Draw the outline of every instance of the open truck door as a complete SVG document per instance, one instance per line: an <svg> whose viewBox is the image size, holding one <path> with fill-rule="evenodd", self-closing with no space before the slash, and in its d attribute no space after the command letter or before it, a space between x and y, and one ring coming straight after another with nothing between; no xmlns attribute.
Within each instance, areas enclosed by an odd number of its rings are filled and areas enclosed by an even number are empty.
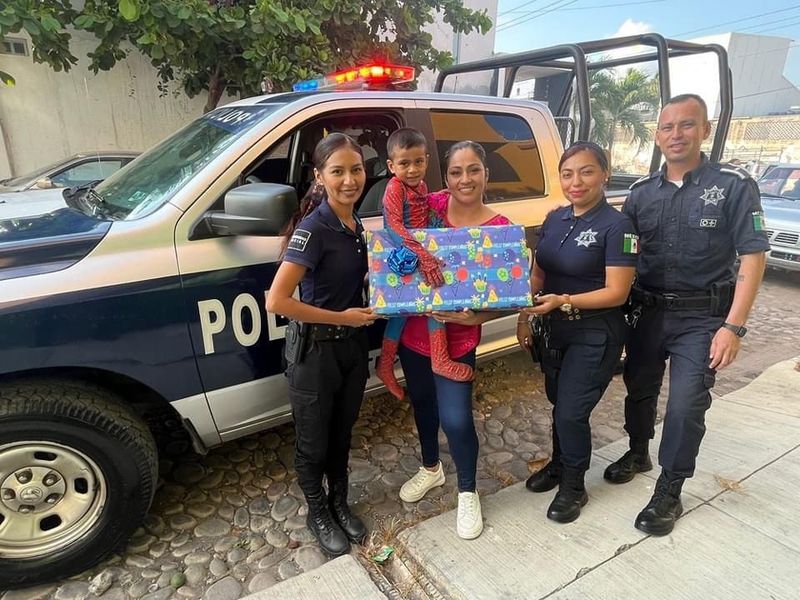
<svg viewBox="0 0 800 600"><path fill-rule="evenodd" d="M440 71L434 91L462 91L509 98L519 82L534 82L530 97L547 104L553 115L566 148L575 140L591 140L593 124L591 86L592 74L607 69L650 63L654 64L660 107L672 96L670 69L670 59L690 56L709 55L716 59L719 89L719 113L708 153L711 161L720 161L729 128L733 105L732 80L726 50L718 44L699 44L666 38L658 34L652 33L611 39L559 45L547 48L497 56L491 58L452 66ZM645 173L615 172L612 159L612 175L608 195L610 201L621 203L626 195L628 186ZM652 151L649 163L649 173L660 167L661 153L651 138ZM463 89L455 89L464 84Z"/></svg>

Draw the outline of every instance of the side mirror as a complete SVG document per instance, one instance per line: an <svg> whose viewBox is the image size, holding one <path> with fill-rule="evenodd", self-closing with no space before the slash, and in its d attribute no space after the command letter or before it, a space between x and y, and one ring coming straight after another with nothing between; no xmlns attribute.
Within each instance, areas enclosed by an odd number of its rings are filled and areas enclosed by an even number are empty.
<svg viewBox="0 0 800 600"><path fill-rule="evenodd" d="M213 233L218 236L242 235L275 236L280 234L298 206L297 193L293 187L269 183L253 183L237 187L226 193L224 200L224 211L212 211L206 214L204 219Z"/></svg>
<svg viewBox="0 0 800 600"><path fill-rule="evenodd" d="M37 189L51 189L55 187L51 179L47 177L39 179L34 183L33 187Z"/></svg>

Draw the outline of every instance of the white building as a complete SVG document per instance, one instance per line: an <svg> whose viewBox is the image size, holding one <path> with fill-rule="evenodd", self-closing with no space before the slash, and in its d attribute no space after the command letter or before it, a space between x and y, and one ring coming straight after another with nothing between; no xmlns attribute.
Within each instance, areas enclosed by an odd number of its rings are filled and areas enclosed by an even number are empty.
<svg viewBox="0 0 800 600"><path fill-rule="evenodd" d="M67 73L55 73L48 66L34 63L30 54L30 40L23 34L9 36L0 47L0 70L14 74L16 85L13 89L0 84L0 179L13 175L19 175L78 152L109 149L144 150L202 113L206 98L205 93L189 100L176 81L171 83L167 94L159 93L157 73L146 58L134 50L110 71L93 74L88 68L87 52L95 47L96 41L92 34L73 31L72 52L80 61ZM457 35L439 19L429 28L435 47L452 52L458 61L463 62L491 56L494 45L494 29L485 36L479 34ZM464 0L465 7L487 10L493 22L497 13L497 0ZM436 78L433 73L422 73L419 83L420 89L431 89Z"/></svg>
<svg viewBox="0 0 800 600"><path fill-rule="evenodd" d="M734 32L690 40L697 43L717 43L727 50L729 63L732 74L734 103L733 117L751 117L785 113L791 108L800 106L800 90L783 75L792 40L787 38L747 34ZM715 55L710 54L702 56L685 57L671 60L671 91L673 95L691 92L701 95L708 104L710 118L719 116L718 72Z"/></svg>

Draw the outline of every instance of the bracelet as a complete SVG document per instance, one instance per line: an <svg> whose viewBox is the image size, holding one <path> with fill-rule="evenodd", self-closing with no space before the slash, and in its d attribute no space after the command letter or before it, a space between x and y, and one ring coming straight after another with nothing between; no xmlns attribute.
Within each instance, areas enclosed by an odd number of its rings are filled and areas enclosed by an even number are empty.
<svg viewBox="0 0 800 600"><path fill-rule="evenodd" d="M527 320L517 320L517 324L528 324L530 322L529 319L525 319Z"/></svg>

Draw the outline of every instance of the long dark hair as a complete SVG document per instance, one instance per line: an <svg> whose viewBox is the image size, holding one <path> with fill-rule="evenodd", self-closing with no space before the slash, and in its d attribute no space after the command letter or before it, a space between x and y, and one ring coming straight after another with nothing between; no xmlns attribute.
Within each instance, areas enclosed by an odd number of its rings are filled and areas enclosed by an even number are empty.
<svg viewBox="0 0 800 600"><path fill-rule="evenodd" d="M559 171L568 159L582 151L587 151L591 153L598 163L602 171L609 173L610 169L609 160L605 150L596 143L589 141L577 141L564 151L558 164Z"/></svg>
<svg viewBox="0 0 800 600"><path fill-rule="evenodd" d="M363 163L363 151L356 141L346 134L335 132L328 135L318 142L312 156L312 163L317 171L322 171L330 157L337 151L343 148L352 149L360 155ZM300 221L318 207L322 202L327 200L327 193L321 184L313 183L301 201L298 209L292 216L282 233L284 237L281 249L281 256L284 254L290 239Z"/></svg>

